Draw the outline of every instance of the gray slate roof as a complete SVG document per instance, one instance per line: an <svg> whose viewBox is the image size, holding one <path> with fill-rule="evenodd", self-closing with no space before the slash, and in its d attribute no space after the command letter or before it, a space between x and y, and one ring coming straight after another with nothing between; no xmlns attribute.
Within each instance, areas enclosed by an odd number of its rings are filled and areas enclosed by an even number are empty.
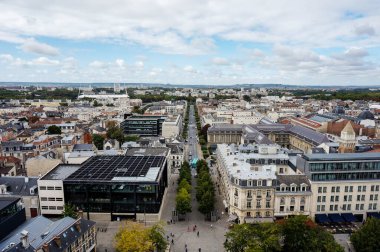
<svg viewBox="0 0 380 252"><path fill-rule="evenodd" d="M4 177L0 177L0 185L7 185L7 193L10 193L11 195L20 196L27 196L31 195L30 192L30 188L37 186L37 182L38 178L36 177L32 177L14 176L16 177L10 176L6 176Z"/></svg>

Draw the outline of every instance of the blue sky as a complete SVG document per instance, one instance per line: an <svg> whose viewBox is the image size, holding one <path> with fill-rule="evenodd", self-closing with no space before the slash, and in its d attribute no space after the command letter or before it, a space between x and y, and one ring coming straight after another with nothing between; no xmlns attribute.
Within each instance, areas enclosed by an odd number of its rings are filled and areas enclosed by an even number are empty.
<svg viewBox="0 0 380 252"><path fill-rule="evenodd" d="M280 83L311 85L380 85L380 1L362 0L359 5L357 0L313 1L309 0L277 1L273 0L261 1L256 0L210 1L205 0L179 1L160 0L154 1L143 0L135 1L116 0L98 1L82 0L49 1L39 0L28 1L18 0L2 0L0 4L0 81L93 82L146 82L184 84Z"/></svg>

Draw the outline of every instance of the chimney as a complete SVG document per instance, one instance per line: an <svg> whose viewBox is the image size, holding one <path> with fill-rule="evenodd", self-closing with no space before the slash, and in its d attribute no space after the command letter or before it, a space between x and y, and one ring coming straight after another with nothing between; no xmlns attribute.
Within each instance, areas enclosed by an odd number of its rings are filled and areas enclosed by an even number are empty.
<svg viewBox="0 0 380 252"><path fill-rule="evenodd" d="M80 218L75 224L76 228L78 232L82 232L81 231L80 223L81 224Z"/></svg>
<svg viewBox="0 0 380 252"><path fill-rule="evenodd" d="M49 252L49 246L46 242L43 246L43 251L45 252Z"/></svg>
<svg viewBox="0 0 380 252"><path fill-rule="evenodd" d="M29 232L25 230L23 230L22 232L21 230L20 237L21 243L23 248L27 249L28 248L30 244L29 241Z"/></svg>
<svg viewBox="0 0 380 252"><path fill-rule="evenodd" d="M54 239L55 242L59 248L61 248L62 242L61 243L61 238L59 236L55 236Z"/></svg>

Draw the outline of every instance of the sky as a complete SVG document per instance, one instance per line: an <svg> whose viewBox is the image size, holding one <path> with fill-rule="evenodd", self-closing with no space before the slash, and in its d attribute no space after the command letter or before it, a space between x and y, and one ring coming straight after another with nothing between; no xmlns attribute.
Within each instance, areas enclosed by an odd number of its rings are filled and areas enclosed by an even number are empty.
<svg viewBox="0 0 380 252"><path fill-rule="evenodd" d="M374 0L237 0L194 0L190 1L174 0L106 0L0 0L0 81L47 82L109 82L223 85L224 84L269 83L307 85L380 85L380 0Z"/></svg>

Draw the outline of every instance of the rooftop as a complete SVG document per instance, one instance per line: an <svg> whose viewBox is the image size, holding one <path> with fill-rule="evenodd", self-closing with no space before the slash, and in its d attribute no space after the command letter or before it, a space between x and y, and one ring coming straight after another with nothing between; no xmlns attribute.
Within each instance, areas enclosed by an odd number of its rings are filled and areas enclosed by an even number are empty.
<svg viewBox="0 0 380 252"><path fill-rule="evenodd" d="M79 164L58 164L56 167L51 170L45 175L40 179L42 180L63 180L65 179L80 168L81 165Z"/></svg>
<svg viewBox="0 0 380 252"><path fill-rule="evenodd" d="M165 156L168 154L169 148L163 147L147 147L143 148L137 147L129 147L125 154L127 156Z"/></svg>
<svg viewBox="0 0 380 252"><path fill-rule="evenodd" d="M12 197L0 197L0 210L1 210L12 204L13 204L20 200L20 198Z"/></svg>
<svg viewBox="0 0 380 252"><path fill-rule="evenodd" d="M345 153L315 154L304 154L302 157L308 161L342 161L351 160L355 161L360 160L379 160L380 162L380 153L370 153L367 152L363 153Z"/></svg>
<svg viewBox="0 0 380 252"><path fill-rule="evenodd" d="M68 177L65 181L122 181L147 181L154 182L156 179L165 161L165 156L124 156L118 155L116 156L96 156L92 157L82 164L82 166Z"/></svg>

